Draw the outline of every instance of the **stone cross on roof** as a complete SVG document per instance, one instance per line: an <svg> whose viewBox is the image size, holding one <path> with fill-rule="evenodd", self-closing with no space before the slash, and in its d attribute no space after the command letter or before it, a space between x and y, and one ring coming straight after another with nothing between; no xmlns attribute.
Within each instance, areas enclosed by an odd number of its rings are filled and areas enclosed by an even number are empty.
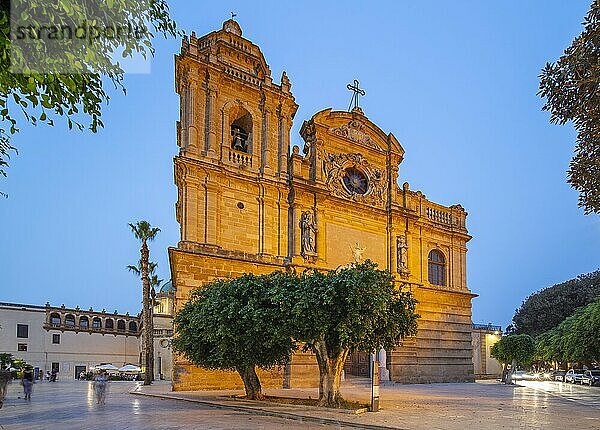
<svg viewBox="0 0 600 430"><path fill-rule="evenodd" d="M360 88L359 85L359 81L355 79L352 84L347 84L347 89L354 92L348 109L349 113L352 109L351 110L353 102L354 104L354 108L359 108L359 96L365 96L366 93L365 90Z"/></svg>

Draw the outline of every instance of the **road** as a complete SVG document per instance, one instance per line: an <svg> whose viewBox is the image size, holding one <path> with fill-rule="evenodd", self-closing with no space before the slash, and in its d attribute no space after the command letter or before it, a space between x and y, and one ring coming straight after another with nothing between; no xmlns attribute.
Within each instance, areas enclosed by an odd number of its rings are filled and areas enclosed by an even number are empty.
<svg viewBox="0 0 600 430"><path fill-rule="evenodd" d="M578 384L550 381L517 381L518 385L534 389L537 391L542 392L582 405L597 409L600 409L600 387L594 386L595 387L583 386Z"/></svg>
<svg viewBox="0 0 600 430"><path fill-rule="evenodd" d="M46 430L50 429L73 430L114 430L118 429L137 430L158 429L162 430L215 429L301 429L305 430L324 429L343 429L343 427L252 415L241 412L213 408L193 403L149 398L128 394L136 385L131 382L111 382L105 406L95 405L91 383L82 381L66 381L53 383L45 382L35 384L31 402L17 396L23 397L21 386L16 382L10 385L4 406L0 411L0 430Z"/></svg>

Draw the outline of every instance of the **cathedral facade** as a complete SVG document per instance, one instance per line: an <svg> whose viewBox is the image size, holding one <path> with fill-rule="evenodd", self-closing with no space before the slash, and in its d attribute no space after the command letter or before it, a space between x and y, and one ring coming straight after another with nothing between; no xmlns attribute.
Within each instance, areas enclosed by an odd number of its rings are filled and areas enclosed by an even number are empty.
<svg viewBox="0 0 600 430"><path fill-rule="evenodd" d="M286 72L276 84L259 47L243 37L239 24L229 19L220 30L198 38L193 34L183 40L181 51L176 57L176 89L180 97L180 120L177 125L177 142L180 150L173 163L178 194L175 213L180 227L180 242L169 250L176 311L188 300L191 290L217 278L238 276L248 272L260 274L288 268L330 270L354 261L370 259L392 273L400 288L410 289L418 301L418 334L391 351L380 351L380 358L385 361L384 376L398 382L453 382L474 380L471 340L471 294L466 281L466 244L470 239L465 223L467 214L460 204L448 207L429 201L421 192L411 190L407 182L400 186L399 169L405 151L394 135L385 132L369 120L358 106L349 112L324 109L303 122L300 133L304 145L290 147L290 131L297 107ZM235 373L201 370L177 355L174 360L173 390L243 387ZM260 374L264 386L317 386L318 368L312 354L295 354L289 366ZM364 354L357 353L347 361L346 373L364 374Z"/></svg>

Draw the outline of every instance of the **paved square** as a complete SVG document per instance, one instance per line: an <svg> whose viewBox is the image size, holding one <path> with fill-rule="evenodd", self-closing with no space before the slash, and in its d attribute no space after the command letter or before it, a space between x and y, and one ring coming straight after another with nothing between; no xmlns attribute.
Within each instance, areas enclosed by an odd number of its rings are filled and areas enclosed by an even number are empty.
<svg viewBox="0 0 600 430"><path fill-rule="evenodd" d="M367 428L371 426L383 426L388 428L461 430L468 429L600 429L600 388L577 386L555 382L527 382L527 386L513 387L491 382L470 384L384 385L381 390L383 410L378 413L352 414L320 408L238 401L221 397L228 392L169 392L169 384L161 383L141 389L148 394L175 397L179 399L165 399L129 394L138 384L129 382L111 382L105 406L95 405L90 383L81 381L66 381L54 383L36 383L31 402L24 401L21 386L16 382L9 386L8 395L4 408L0 410L0 430L91 429L125 429L130 430L153 429L277 429L285 428L324 429ZM364 381L346 381L342 389L344 397L366 401L370 391ZM317 395L316 389L266 390L270 394L304 397ZM279 413L293 415L307 419L327 419L345 424L323 423L271 416ZM214 405L183 401L182 399L203 401ZM239 408L252 408L252 413L242 412Z"/></svg>

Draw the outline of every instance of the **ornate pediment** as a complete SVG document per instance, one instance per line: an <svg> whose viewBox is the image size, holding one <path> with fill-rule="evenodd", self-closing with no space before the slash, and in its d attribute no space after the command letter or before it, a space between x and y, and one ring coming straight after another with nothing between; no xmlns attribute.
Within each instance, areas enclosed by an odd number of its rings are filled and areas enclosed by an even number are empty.
<svg viewBox="0 0 600 430"><path fill-rule="evenodd" d="M325 184L334 195L355 201L378 206L384 206L387 186L387 180L383 170L371 165L361 154L357 153L338 154L324 153L323 162L323 171L325 178Z"/></svg>
<svg viewBox="0 0 600 430"><path fill-rule="evenodd" d="M367 146L367 147L381 151L384 150L365 132L365 125L358 120L353 119L347 124L337 127L333 127L328 130L329 134L335 135L352 142Z"/></svg>

